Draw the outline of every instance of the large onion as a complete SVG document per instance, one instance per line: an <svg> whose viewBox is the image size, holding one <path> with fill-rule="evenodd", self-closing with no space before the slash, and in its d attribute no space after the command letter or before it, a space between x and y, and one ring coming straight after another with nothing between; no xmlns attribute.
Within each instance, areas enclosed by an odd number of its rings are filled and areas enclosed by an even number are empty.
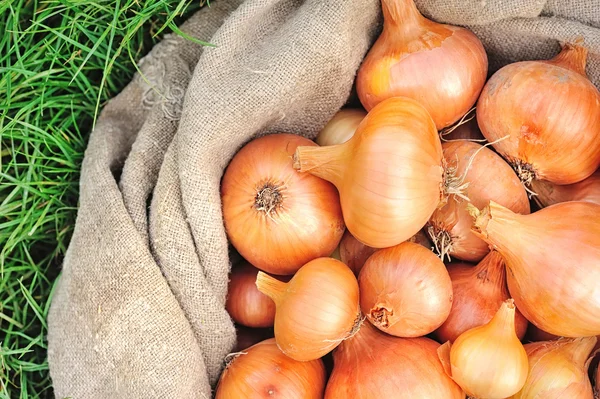
<svg viewBox="0 0 600 399"><path fill-rule="evenodd" d="M431 115L438 129L448 126L460 119L474 104L485 82L487 71L487 56L481 43L473 33L464 28L436 23L423 17L419 12L412 0L382 0L384 23L383 31L363 62L357 77L357 91L364 108L369 110L385 99L396 96L405 96L419 101Z"/></svg>
<svg viewBox="0 0 600 399"><path fill-rule="evenodd" d="M584 202L569 202L556 204L529 215L520 215L492 202L477 217L475 228L480 232L480 236L502 254L508 267L507 278L509 290L518 308L528 320L543 330L558 336L575 337L596 335L600 333L600 269L600 205Z"/></svg>
<svg viewBox="0 0 600 399"><path fill-rule="evenodd" d="M560 54L548 61L526 61L507 65L494 74L487 83L477 104L477 118L482 132L488 141L493 142L508 136L506 140L497 141L494 146L509 162L517 172L522 181L529 184L534 179L546 180L558 184L571 184L585 179L600 167L600 93L588 79L585 73L587 50L579 45L566 44Z"/></svg>
<svg viewBox="0 0 600 399"><path fill-rule="evenodd" d="M385 398L404 399L464 399L466 394L445 374L436 354L439 344L427 338L397 338L380 332L366 321L356 335L342 343L334 352L334 368L326 388L325 399L381 399Z"/></svg>

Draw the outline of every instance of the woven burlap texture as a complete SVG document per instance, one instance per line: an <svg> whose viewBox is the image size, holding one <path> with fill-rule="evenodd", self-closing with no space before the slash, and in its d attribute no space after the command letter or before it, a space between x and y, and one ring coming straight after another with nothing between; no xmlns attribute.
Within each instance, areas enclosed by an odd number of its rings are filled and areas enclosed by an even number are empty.
<svg viewBox="0 0 600 399"><path fill-rule="evenodd" d="M225 356L235 343L235 330L224 308L230 263L221 212L219 185L224 168L242 145L257 135L285 131L312 138L348 98L357 68L380 28L380 0L216 0L189 19L181 28L189 35L216 45L208 48L169 34L140 62L141 73L116 97L105 106L91 136L82 167L80 207L74 233L54 295L48 319L49 364L56 397L77 399L132 398L210 398ZM420 11L438 21L468 26L481 38L489 54L491 71L514 60L550 58L559 51L558 41L572 41L582 36L590 50L588 73L596 84L600 83L600 1L469 0L417 0Z"/></svg>

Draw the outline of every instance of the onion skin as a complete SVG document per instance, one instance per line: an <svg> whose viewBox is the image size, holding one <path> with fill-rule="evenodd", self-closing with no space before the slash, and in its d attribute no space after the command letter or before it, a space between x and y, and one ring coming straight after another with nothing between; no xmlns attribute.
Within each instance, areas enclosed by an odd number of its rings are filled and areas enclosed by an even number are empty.
<svg viewBox="0 0 600 399"><path fill-rule="evenodd" d="M293 359L300 361L308 361L320 358L332 350L352 333L356 323L360 319L359 300L359 287L355 276L345 264L333 258L318 258L303 266L287 284L261 272L258 273L256 284L259 290L273 299L276 305L274 329L276 342L281 351Z"/></svg>
<svg viewBox="0 0 600 399"><path fill-rule="evenodd" d="M330 121L326 125L316 138L316 143L321 146L325 146L341 144L349 140L354 134L361 121L362 121L367 114L364 110L360 109L347 108L339 110Z"/></svg>
<svg viewBox="0 0 600 399"><path fill-rule="evenodd" d="M510 298L506 282L506 274L504 261L499 253L492 251L476 266L464 264L451 264L447 266L452 283L453 297L452 308L447 319L434 333L439 342L454 341L463 333L471 329L488 323L493 317L504 301ZM527 331L528 321L516 308L515 315L515 330L518 338L522 340Z"/></svg>
<svg viewBox="0 0 600 399"><path fill-rule="evenodd" d="M345 341L333 352L334 368L326 388L325 399L379 399L383 398L406 399L465 399L465 394L444 372L436 354L439 344L427 338L397 338L380 332L369 323L364 322L357 334Z"/></svg>
<svg viewBox="0 0 600 399"><path fill-rule="evenodd" d="M321 359L304 362L296 361L284 355L277 347L274 339L268 339L253 346L235 357L227 366L222 374L217 387L215 399L229 399L236 398L253 399L270 398L293 399L322 399L326 381L325 367Z"/></svg>
<svg viewBox="0 0 600 399"><path fill-rule="evenodd" d="M452 345L449 341L438 349L438 355L447 372L470 397L492 399L504 399L520 391L525 383L528 373L528 359L524 347L516 336L514 323L515 307L513 301L509 299L503 303L496 314L489 323L469 330L459 336Z"/></svg>
<svg viewBox="0 0 600 399"><path fill-rule="evenodd" d="M442 261L429 250L415 243L406 242L393 247L379 250L369 257L359 275L360 301L362 313L378 328L391 335L403 337L418 337L428 334L440 326L448 317L453 301L451 280Z"/></svg>
<svg viewBox="0 0 600 399"><path fill-rule="evenodd" d="M566 185L557 185L547 181L535 180L532 183L532 190L537 194L534 198L538 204L543 207L549 206L557 203L573 201L581 201L592 202L600 205L600 170L589 177L577 183Z"/></svg>
<svg viewBox="0 0 600 399"><path fill-rule="evenodd" d="M586 338L564 339L554 341L538 342L525 345L530 367L527 380L522 390L509 399L562 399L566 398L589 399L594 399L592 387L587 371L592 350L597 340L595 336Z"/></svg>
<svg viewBox="0 0 600 399"><path fill-rule="evenodd" d="M456 169L455 175L468 185L465 194L473 205L479 208L484 207L491 200L496 202L518 213L525 214L530 213L530 205L527 194L521 182L509 165L499 156L491 150L476 143L464 141L442 143L444 157L451 166ZM467 210L467 201L452 195L449 200L443 207L436 210L429 221L429 232L438 252L442 258L447 255L463 260L473 262L480 261L489 251L489 245L470 231L474 221Z"/></svg>
<svg viewBox="0 0 600 399"><path fill-rule="evenodd" d="M460 119L475 103L485 83L488 65L486 52L478 38L470 31L461 27L439 24L425 18L420 14L412 0L382 0L384 23L383 31L365 58L358 72L356 85L359 98L364 107L368 111L385 99L397 96L405 96L419 101L431 115L438 130L450 125Z"/></svg>
<svg viewBox="0 0 600 399"><path fill-rule="evenodd" d="M343 236L339 246L340 256L340 260L350 268L357 277L366 261L371 255L377 251L377 249L367 246L359 241L348 231L346 231Z"/></svg>
<svg viewBox="0 0 600 399"><path fill-rule="evenodd" d="M489 206L478 214L474 229L504 257L507 267L507 281L509 290L518 308L529 321L550 334L567 337L591 336L600 334L600 320L597 316L600 312L600 224L600 205L584 202L569 202L556 204L529 215L519 215L491 201Z"/></svg>
<svg viewBox="0 0 600 399"><path fill-rule="evenodd" d="M600 165L600 93L587 77L585 73L587 50L578 44L566 44L560 54L548 61L528 61L511 64L502 68L490 78L482 92L477 105L477 119L482 132L488 141L492 142L509 135L508 139L497 142L494 147L518 172L520 179L529 184L533 179L544 180L563 185L576 183L590 176Z"/></svg>
<svg viewBox="0 0 600 399"><path fill-rule="evenodd" d="M359 126L354 136L344 144L324 147L301 146L296 149L294 167L301 172L306 172L332 182L339 190L343 215L349 231L361 242L374 248L383 248L393 246L409 239L423 227L444 196L442 183L444 178L441 143L433 121L425 109L415 101L407 98L396 97L384 101L371 110Z"/></svg>
<svg viewBox="0 0 600 399"><path fill-rule="evenodd" d="M292 274L308 261L323 256L329 256L339 243L345 228L337 191L333 185L308 174L299 174L292 168L292 156L297 146L317 147L315 143L305 138L289 134L274 134L255 139L242 148L233 158L224 175L221 186L224 222L229 239L242 257L261 270L280 275Z"/></svg>
<svg viewBox="0 0 600 399"><path fill-rule="evenodd" d="M275 303L267 296L258 291L255 284L257 274L259 270L246 262L233 267L231 272L226 305L226 309L234 321L239 324L249 327L257 328L273 326L275 315Z"/></svg>
<svg viewBox="0 0 600 399"><path fill-rule="evenodd" d="M450 127L440 133L443 141L463 140L472 141L486 141L478 126L477 121L474 114L473 118L459 125L454 127Z"/></svg>

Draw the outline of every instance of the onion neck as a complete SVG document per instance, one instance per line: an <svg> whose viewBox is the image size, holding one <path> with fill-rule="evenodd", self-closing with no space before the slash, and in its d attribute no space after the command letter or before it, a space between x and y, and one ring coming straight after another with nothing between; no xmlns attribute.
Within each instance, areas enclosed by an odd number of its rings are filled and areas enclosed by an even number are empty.
<svg viewBox="0 0 600 399"><path fill-rule="evenodd" d="M510 334L515 335L515 313L516 307L513 299L509 299L504 301L497 312L489 323L489 327L497 331L501 331L505 334Z"/></svg>
<svg viewBox="0 0 600 399"><path fill-rule="evenodd" d="M417 25L421 24L424 18L418 10L413 0L381 0L382 8L384 19L384 31L388 29L395 30L401 29L402 30L408 30Z"/></svg>
<svg viewBox="0 0 600 399"><path fill-rule="evenodd" d="M376 329L370 322L365 320L360 326L359 330L349 338L345 340L334 350L333 355L334 361L338 366L341 361L341 363L350 362L354 359L366 359L370 357L370 354L374 352L374 348L383 340L385 340L385 336Z"/></svg>
<svg viewBox="0 0 600 399"><path fill-rule="evenodd" d="M504 288L506 284L506 275L504 259L498 252L493 250L476 266L473 270L478 282L496 290L500 292L504 291Z"/></svg>
<svg viewBox="0 0 600 399"><path fill-rule="evenodd" d="M298 146L293 158L293 167L300 172L307 172L330 182L337 186L342 181L345 163L346 159L345 154L349 146L345 144L321 147L311 146Z"/></svg>
<svg viewBox="0 0 600 399"><path fill-rule="evenodd" d="M287 287L287 283L280 281L261 271L259 271L257 275L256 282L256 286L259 291L264 294L271 298L276 304L280 298L281 298Z"/></svg>
<svg viewBox="0 0 600 399"><path fill-rule="evenodd" d="M563 351L568 353L570 357L577 366L582 367L586 364L595 345L596 345L597 339L594 335L590 337L578 338L566 341L562 349Z"/></svg>
<svg viewBox="0 0 600 399"><path fill-rule="evenodd" d="M581 75L587 77L585 70L588 51L587 49L581 45L581 40L574 43L567 43L563 45L562 50L557 56L547 62L551 64L559 66L568 69Z"/></svg>

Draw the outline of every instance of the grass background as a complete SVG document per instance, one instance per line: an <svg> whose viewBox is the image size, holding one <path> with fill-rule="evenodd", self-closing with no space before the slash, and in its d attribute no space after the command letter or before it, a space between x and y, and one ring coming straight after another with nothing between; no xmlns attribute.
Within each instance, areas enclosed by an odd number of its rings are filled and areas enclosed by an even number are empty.
<svg viewBox="0 0 600 399"><path fill-rule="evenodd" d="M136 71L135 64L164 33L171 32L181 20L204 4L200 0L0 0L0 300L0 398L41 398L52 397L46 354L46 318L54 283L72 231L76 215L79 171L87 138L102 105L124 87Z"/></svg>

